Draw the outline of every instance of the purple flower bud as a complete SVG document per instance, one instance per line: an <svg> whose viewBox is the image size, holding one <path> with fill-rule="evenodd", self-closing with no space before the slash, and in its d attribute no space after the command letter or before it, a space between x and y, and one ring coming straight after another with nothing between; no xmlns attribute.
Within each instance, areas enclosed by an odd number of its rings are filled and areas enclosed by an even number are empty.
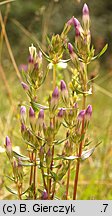
<svg viewBox="0 0 112 216"><path fill-rule="evenodd" d="M26 129L26 127L24 123L22 121L21 126L21 133L24 133Z"/></svg>
<svg viewBox="0 0 112 216"><path fill-rule="evenodd" d="M70 54L73 54L73 47L71 43L68 43L68 49Z"/></svg>
<svg viewBox="0 0 112 216"><path fill-rule="evenodd" d="M77 26L76 25L75 32L75 36L78 37L80 36L80 28Z"/></svg>
<svg viewBox="0 0 112 216"><path fill-rule="evenodd" d="M38 63L35 63L34 65L34 69L37 70L38 70L39 66Z"/></svg>
<svg viewBox="0 0 112 216"><path fill-rule="evenodd" d="M77 118L79 122L82 122L85 116L85 110L81 110L79 113Z"/></svg>
<svg viewBox="0 0 112 216"><path fill-rule="evenodd" d="M74 15L67 23L68 26L70 26L74 24Z"/></svg>
<svg viewBox="0 0 112 216"><path fill-rule="evenodd" d="M75 18L74 19L74 25L76 33L76 35L77 37L81 35L83 32L83 30L79 21Z"/></svg>
<svg viewBox="0 0 112 216"><path fill-rule="evenodd" d="M34 118L35 117L35 113L32 107L30 106L29 112L29 116L30 118Z"/></svg>
<svg viewBox="0 0 112 216"><path fill-rule="evenodd" d="M28 65L24 64L22 64L19 66L19 70L23 70L23 71L27 72L28 68Z"/></svg>
<svg viewBox="0 0 112 216"><path fill-rule="evenodd" d="M76 109L78 109L78 103L76 102L73 107Z"/></svg>
<svg viewBox="0 0 112 216"><path fill-rule="evenodd" d="M52 95L53 98L59 98L59 92L58 87L56 87L53 92Z"/></svg>
<svg viewBox="0 0 112 216"><path fill-rule="evenodd" d="M39 130L41 130L43 128L44 124L44 110L42 108L39 112L38 116L37 125Z"/></svg>
<svg viewBox="0 0 112 216"><path fill-rule="evenodd" d="M78 26L80 26L80 22L75 18L74 17L73 22L75 28Z"/></svg>
<svg viewBox="0 0 112 216"><path fill-rule="evenodd" d="M50 147L46 154L46 163L47 167L49 167L51 163L52 159L52 153L50 149Z"/></svg>
<svg viewBox="0 0 112 216"><path fill-rule="evenodd" d="M34 60L32 56L30 55L28 59L29 64L33 64L34 62Z"/></svg>
<svg viewBox="0 0 112 216"><path fill-rule="evenodd" d="M68 90L67 89L66 84L62 79L61 82L60 86L62 98L65 104L66 103L67 105L68 99Z"/></svg>
<svg viewBox="0 0 112 216"><path fill-rule="evenodd" d="M62 79L61 82L60 87L61 91L62 91L66 89L66 84Z"/></svg>
<svg viewBox="0 0 112 216"><path fill-rule="evenodd" d="M26 107L25 106L21 106L20 110L21 120L23 122L27 121L26 120Z"/></svg>
<svg viewBox="0 0 112 216"><path fill-rule="evenodd" d="M63 117L64 113L63 109L61 108L58 113L58 117L61 118Z"/></svg>
<svg viewBox="0 0 112 216"><path fill-rule="evenodd" d="M85 112L85 118L86 120L90 120L90 119L92 115L92 106L90 105L89 104Z"/></svg>
<svg viewBox="0 0 112 216"><path fill-rule="evenodd" d="M44 110L42 108L39 112L38 117L38 119L44 119Z"/></svg>
<svg viewBox="0 0 112 216"><path fill-rule="evenodd" d="M83 16L82 14L82 19L83 23L84 31L86 31L87 34L89 32L90 20L89 13L89 9L87 5L88 4L84 4L82 12Z"/></svg>
<svg viewBox="0 0 112 216"><path fill-rule="evenodd" d="M27 91L29 90L29 87L26 83L22 82L21 83L21 84L24 90Z"/></svg>
<svg viewBox="0 0 112 216"><path fill-rule="evenodd" d="M53 112L57 109L59 100L59 92L58 87L56 87L53 92L52 95L51 99L50 100L50 110Z"/></svg>
<svg viewBox="0 0 112 216"><path fill-rule="evenodd" d="M12 150L12 145L9 137L7 135L6 138L6 143L5 141L6 146L6 150L8 154L11 154Z"/></svg>
<svg viewBox="0 0 112 216"><path fill-rule="evenodd" d="M48 198L48 194L46 190L44 188L44 191L42 193L42 200L47 200Z"/></svg>
<svg viewBox="0 0 112 216"><path fill-rule="evenodd" d="M85 3L83 7L83 11L82 9L83 15L89 15L89 9L86 3Z"/></svg>

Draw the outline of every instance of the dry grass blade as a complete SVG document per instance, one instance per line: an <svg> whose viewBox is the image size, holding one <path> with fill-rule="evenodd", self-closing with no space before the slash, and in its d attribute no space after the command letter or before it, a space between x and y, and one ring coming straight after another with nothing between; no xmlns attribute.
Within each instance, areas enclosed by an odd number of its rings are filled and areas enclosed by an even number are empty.
<svg viewBox="0 0 112 216"><path fill-rule="evenodd" d="M0 70L1 78L3 79L5 86L5 90L6 88L7 94L11 105L12 103L12 97L9 85L8 84L5 74L5 73L1 64L0 65Z"/></svg>
<svg viewBox="0 0 112 216"><path fill-rule="evenodd" d="M12 22L25 34L28 38L33 40L34 42L38 44L39 43L40 43L35 36L31 33L20 23L16 20L14 19L12 19Z"/></svg>
<svg viewBox="0 0 112 216"><path fill-rule="evenodd" d="M94 86L96 89L104 94L109 97L112 98L112 93L100 86L96 84L94 84Z"/></svg>
<svg viewBox="0 0 112 216"><path fill-rule="evenodd" d="M0 6L8 3L14 2L16 0L5 0L7 1L0 2Z"/></svg>
<svg viewBox="0 0 112 216"><path fill-rule="evenodd" d="M3 20L1 10L0 12L0 21L2 29L3 35L4 36L7 48L12 62L16 72L17 76L18 77L21 82L22 80L21 75L19 71L15 60L13 55L11 47L9 42L5 28L5 26Z"/></svg>

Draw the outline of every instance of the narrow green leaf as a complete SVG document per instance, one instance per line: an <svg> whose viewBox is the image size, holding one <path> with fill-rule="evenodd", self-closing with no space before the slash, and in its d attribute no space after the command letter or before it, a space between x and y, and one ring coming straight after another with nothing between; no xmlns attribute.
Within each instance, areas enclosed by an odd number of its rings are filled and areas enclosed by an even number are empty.
<svg viewBox="0 0 112 216"><path fill-rule="evenodd" d="M6 175L6 177L10 180L14 182L14 178L10 178L12 177Z"/></svg>
<svg viewBox="0 0 112 216"><path fill-rule="evenodd" d="M18 158L19 157L24 160L29 160L29 158L25 156L14 151L13 150L14 156Z"/></svg>
<svg viewBox="0 0 112 216"><path fill-rule="evenodd" d="M17 192L11 189L5 185L6 189L11 193L15 195L18 195Z"/></svg>
<svg viewBox="0 0 112 216"><path fill-rule="evenodd" d="M103 55L106 51L108 47L108 44L106 44L103 49L102 49L98 55L98 58Z"/></svg>

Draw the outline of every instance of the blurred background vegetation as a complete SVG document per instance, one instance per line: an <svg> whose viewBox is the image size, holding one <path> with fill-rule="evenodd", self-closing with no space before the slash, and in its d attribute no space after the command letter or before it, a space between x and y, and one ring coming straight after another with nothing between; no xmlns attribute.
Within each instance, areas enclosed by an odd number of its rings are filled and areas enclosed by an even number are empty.
<svg viewBox="0 0 112 216"><path fill-rule="evenodd" d="M44 50L47 51L47 35L50 36L55 33L61 33L65 22L67 22L73 15L81 21L81 13L82 7L85 1L81 0L23 0L17 0L14 2L0 6L1 13L0 16L1 29L0 44L0 121L0 159L1 163L0 172L0 199L13 199L6 190L4 185L10 183L4 176L11 173L11 169L4 150L4 137L8 134L11 138L14 146L20 150L23 154L24 150L20 134L19 113L19 106L27 100L27 99L21 87L19 79L19 73L18 69L21 64L26 64L28 59L28 48L33 42L36 47L36 42L39 42ZM78 193L78 199L112 199L112 123L112 59L112 43L111 39L112 33L112 1L108 0L86 0L86 2L90 9L91 21L92 43L94 44L97 54L107 42L109 46L108 50L100 60L94 62L89 68L90 74L99 74L97 80L95 80L94 92L92 99L88 99L88 103L92 103L93 107L93 116L90 131L90 135L95 142L102 141L102 143L95 152L91 159L87 160L84 164L82 163L79 182ZM50 87L52 74L49 74L44 89L46 94ZM58 75L58 79L65 77L67 83L70 79L70 75L64 72ZM70 35L70 39L73 44L74 41L74 30ZM41 88L39 97L41 98L42 92ZM64 193L64 186L61 192ZM72 180L71 182L71 191L72 189ZM6 32L3 30L5 26Z"/></svg>

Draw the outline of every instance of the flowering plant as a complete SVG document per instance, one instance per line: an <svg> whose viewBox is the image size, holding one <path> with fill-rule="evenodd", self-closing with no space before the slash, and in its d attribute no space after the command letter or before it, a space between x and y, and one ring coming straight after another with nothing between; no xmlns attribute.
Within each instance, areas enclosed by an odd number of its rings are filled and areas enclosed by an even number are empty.
<svg viewBox="0 0 112 216"><path fill-rule="evenodd" d="M38 53L36 48L32 44L29 48L29 56L28 65L22 70L23 80L21 84L30 101L29 114L27 114L26 106L21 106L20 111L21 132L23 140L27 147L26 155L22 155L14 151L9 136L6 137L6 152L11 164L13 173L12 179L9 177L11 181L15 182L17 189L17 193L8 187L7 188L10 192L18 196L18 199L33 199L52 200L56 198L59 194L57 185L61 185L64 178L65 182L65 193L58 199L76 199L79 173L81 162L91 156L98 144L96 144L93 148L89 148L90 141L88 137L88 129L92 114L92 105L86 105L86 100L87 96L92 94L91 85L91 81L88 77L88 65L95 59L100 57L107 50L107 44L97 56L95 56L95 50L91 43L90 20L88 5L84 4L82 12L82 25L77 19L73 17L66 23L62 32L60 35L53 35L51 39L48 39L48 52L46 55L39 45L40 50ZM50 69L52 65L53 73L53 89L52 94L50 94L46 105L40 104L38 100L38 89L43 85L48 73ZM64 64L71 64L72 79L68 85L64 80L60 80L60 86L58 86L56 77L57 67L60 62ZM75 42L73 46L69 41L68 34L73 26L75 29ZM73 195L69 194L71 171L74 172ZM29 171L28 176L28 183L24 182L25 173L24 170L24 166L28 166ZM49 62L45 71L43 71L43 56ZM67 60L62 60L65 54L69 56ZM63 139L60 139L60 133L63 133ZM79 101L79 98L82 102L82 107Z"/></svg>

